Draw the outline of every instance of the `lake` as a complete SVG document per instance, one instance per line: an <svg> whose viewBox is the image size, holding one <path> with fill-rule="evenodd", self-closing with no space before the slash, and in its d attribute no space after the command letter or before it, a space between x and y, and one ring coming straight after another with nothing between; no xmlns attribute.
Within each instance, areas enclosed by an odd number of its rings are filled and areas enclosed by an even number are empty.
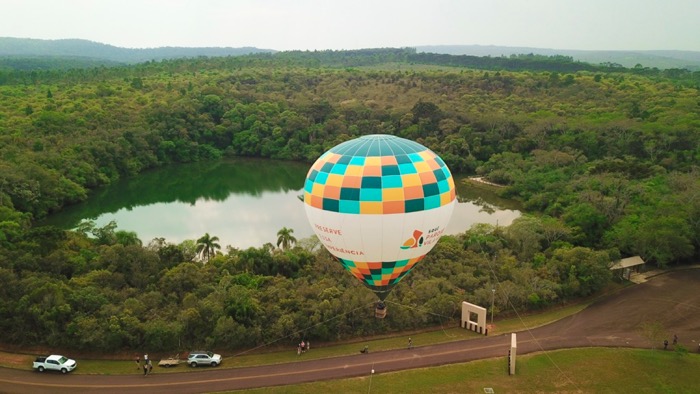
<svg viewBox="0 0 700 394"><path fill-rule="evenodd" d="M168 242L177 244L185 240L196 240L206 233L219 237L222 248L229 246L241 249L259 247L268 242L276 245L278 231L283 227L294 229L293 234L298 240L312 236L313 232L306 218L303 203L299 199L310 164L260 159L228 159L219 161L173 165L146 172L134 178L124 179L95 191L85 202L71 206L39 223L67 229L75 228L83 220L92 220L99 228L115 220L119 230L134 231L145 244L160 236ZM507 226L520 215L517 205L486 190L469 186L463 182L465 177L455 176L458 201L446 234L460 234L476 223L487 223Z"/></svg>

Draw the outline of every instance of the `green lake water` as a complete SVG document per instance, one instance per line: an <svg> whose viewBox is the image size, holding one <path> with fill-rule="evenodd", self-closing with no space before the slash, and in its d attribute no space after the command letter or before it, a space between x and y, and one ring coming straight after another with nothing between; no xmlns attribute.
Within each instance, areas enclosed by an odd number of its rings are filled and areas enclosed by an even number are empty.
<svg viewBox="0 0 700 394"><path fill-rule="evenodd" d="M278 231L283 227L292 228L294 237L301 239L312 236L313 232L306 219L303 203L299 200L309 164L259 159L235 159L175 165L147 172L134 178L124 179L94 192L87 201L71 206L40 223L68 229L74 228L83 220L93 220L99 228L114 220L119 230L134 231L145 244L158 237L163 237L168 243L179 243L188 239L195 240L206 233L219 237L222 248L229 246L242 249L261 246L268 242L276 244ZM473 223L508 225L521 214L516 205L489 192L463 183L464 177L455 176L459 203L456 207L446 233L457 234L469 229Z"/></svg>

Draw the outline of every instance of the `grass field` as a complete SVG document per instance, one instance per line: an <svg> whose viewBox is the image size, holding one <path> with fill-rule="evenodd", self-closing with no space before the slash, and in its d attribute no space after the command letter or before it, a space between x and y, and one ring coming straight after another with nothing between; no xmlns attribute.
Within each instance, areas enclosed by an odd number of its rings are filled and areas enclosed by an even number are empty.
<svg viewBox="0 0 700 394"><path fill-rule="evenodd" d="M274 387L246 391L253 393L300 393L402 393L485 393L484 388L492 388L495 393L700 393L697 372L700 367L700 354L680 355L673 351L633 349L584 348L555 351L518 357L516 375L508 376L505 357L444 366L380 374L368 374L364 377L312 383L292 386Z"/></svg>

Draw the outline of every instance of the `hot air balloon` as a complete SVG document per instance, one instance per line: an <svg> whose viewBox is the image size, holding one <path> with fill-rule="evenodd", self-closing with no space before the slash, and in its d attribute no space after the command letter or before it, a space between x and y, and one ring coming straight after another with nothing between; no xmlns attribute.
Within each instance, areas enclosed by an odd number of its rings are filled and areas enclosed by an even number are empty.
<svg viewBox="0 0 700 394"><path fill-rule="evenodd" d="M327 250L350 272L379 297L375 315L382 319L386 313L385 299L393 288L434 246L444 232L456 203L454 180L447 166L436 154L419 143L391 135L367 135L340 144L321 155L308 172L304 187L304 202L307 217L313 230Z"/></svg>

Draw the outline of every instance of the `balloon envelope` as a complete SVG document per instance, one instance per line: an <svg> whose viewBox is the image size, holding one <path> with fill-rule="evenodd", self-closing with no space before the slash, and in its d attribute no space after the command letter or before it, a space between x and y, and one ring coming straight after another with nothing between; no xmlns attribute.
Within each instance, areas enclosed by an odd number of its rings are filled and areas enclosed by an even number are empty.
<svg viewBox="0 0 700 394"><path fill-rule="evenodd" d="M422 145L410 140L388 135L369 135L339 144L322 155L310 168L304 185L304 199L306 214L315 233L326 248L349 271L383 300L391 290L435 245L448 224L455 204L455 190L453 177L444 162L434 153Z"/></svg>

